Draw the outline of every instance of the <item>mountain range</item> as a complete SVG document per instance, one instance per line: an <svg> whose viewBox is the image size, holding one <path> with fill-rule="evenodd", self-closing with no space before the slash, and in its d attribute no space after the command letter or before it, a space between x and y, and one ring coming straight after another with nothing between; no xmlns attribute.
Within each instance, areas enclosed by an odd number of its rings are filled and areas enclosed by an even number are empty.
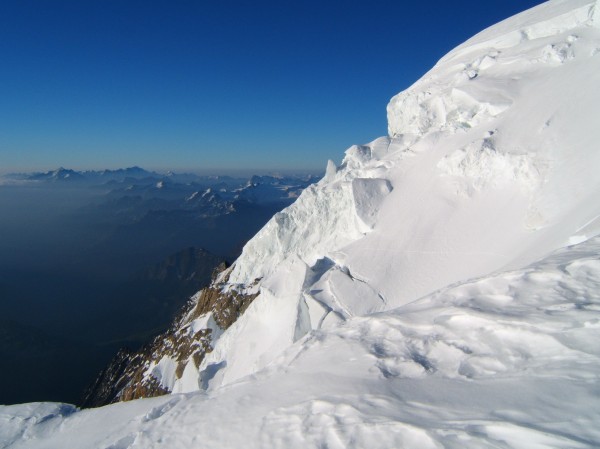
<svg viewBox="0 0 600 449"><path fill-rule="evenodd" d="M167 328L178 311L195 292L209 283L212 270L222 261L235 259L246 241L277 211L290 204L314 178L310 176L257 176L240 178L169 173L158 174L135 167L128 169L96 172L59 169L48 172L7 176L0 184L0 207L3 211L0 230L0 331L11 341L22 341L24 345L18 356L6 344L0 348L0 355L13 369L0 371L0 403L11 403L35 400L71 401L79 404L85 388L120 348L135 349ZM32 329L50 344L41 356L26 345L26 333L18 330L24 327ZM57 359L42 372L31 368L43 360L50 361L53 357Z"/></svg>

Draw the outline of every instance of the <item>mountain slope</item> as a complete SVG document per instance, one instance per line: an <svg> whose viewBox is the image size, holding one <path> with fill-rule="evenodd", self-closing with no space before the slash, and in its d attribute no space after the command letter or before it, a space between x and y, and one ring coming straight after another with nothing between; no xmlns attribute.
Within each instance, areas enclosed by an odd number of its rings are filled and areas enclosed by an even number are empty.
<svg viewBox="0 0 600 449"><path fill-rule="evenodd" d="M335 328L313 332L288 349L266 369L232 385L208 393L165 396L79 411L65 404L39 403L0 407L0 440L5 448L184 448L195 447L220 448L304 448L308 447L363 448L415 447L422 448L591 448L600 445L600 398L597 387L600 374L600 353L598 347L600 300L600 238L563 249L523 269L506 272L450 287L390 312L352 318Z"/></svg>
<svg viewBox="0 0 600 449"><path fill-rule="evenodd" d="M212 291L221 291L220 303L239 297L252 298L252 303L224 329L210 335L206 358L175 350L167 356L161 350L148 363L144 383L159 384L165 391L185 392L225 385L266 367L275 357L311 330L329 328L349 318L387 310L406 304L447 285L499 270L520 267L566 245L600 233L600 179L597 175L600 157L594 131L600 94L597 84L600 67L600 33L597 2L578 0L548 2L485 30L445 56L434 68L407 90L394 97L388 105L389 136L348 149L340 168L329 162L325 178L304 190L296 202L275 216L250 240L233 266L216 280ZM209 321L209 315L200 315L194 329ZM181 331L191 325L191 318L180 322ZM172 375L172 366L178 366L177 375Z"/></svg>
<svg viewBox="0 0 600 449"><path fill-rule="evenodd" d="M340 168L330 164L323 180L305 190L294 204L277 215L247 244L232 269L224 289L259 295L243 317L223 334L199 370L216 364L223 367L210 384L214 387L232 382L267 365L271 359L311 329L323 328L350 317L398 307L449 284L502 269L519 267L571 242L579 241L600 232L600 179L597 175L600 153L594 131L600 94L597 84L600 71L600 34L597 20L599 5L589 1L556 1L542 5L488 29L450 53L412 87L393 98L388 106L389 135L366 145L350 147Z"/></svg>

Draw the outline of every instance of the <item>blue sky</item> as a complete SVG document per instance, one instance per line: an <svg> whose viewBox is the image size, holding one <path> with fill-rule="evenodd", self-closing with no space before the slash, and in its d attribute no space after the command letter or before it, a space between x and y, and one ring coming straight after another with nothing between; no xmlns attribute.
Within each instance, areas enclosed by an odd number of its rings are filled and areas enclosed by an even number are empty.
<svg viewBox="0 0 600 449"><path fill-rule="evenodd" d="M323 170L328 158L339 163L347 146L367 142L387 132L385 108L390 97L409 86L449 50L489 25L540 2L523 0L451 1L404 2L400 1L219 1L3 0L0 9L0 171L43 170L62 166L79 169L112 168L137 165L153 169L217 171L238 170Z"/></svg>

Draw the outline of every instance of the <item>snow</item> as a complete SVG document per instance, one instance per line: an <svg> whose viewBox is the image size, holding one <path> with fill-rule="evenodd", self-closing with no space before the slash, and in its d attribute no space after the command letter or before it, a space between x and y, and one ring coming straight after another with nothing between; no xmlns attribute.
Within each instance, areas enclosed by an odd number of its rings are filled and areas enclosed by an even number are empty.
<svg viewBox="0 0 600 449"><path fill-rule="evenodd" d="M600 393L597 387L600 376L600 349L596 343L600 332L600 238L594 238L575 246L565 248L522 269L504 272L451 286L392 311L352 318L333 328L312 331L261 370L229 386L205 392L172 395L79 411L65 404L30 404L0 407L0 440L6 448L178 448L191 447L304 448L308 447L371 448L406 447L457 448L471 447L546 448L591 448L600 445Z"/></svg>
<svg viewBox="0 0 600 449"><path fill-rule="evenodd" d="M368 178L356 178L352 180L352 189L355 207L357 216L370 228L375 225L378 212L382 202L385 197L392 189L390 182L386 179Z"/></svg>
<svg viewBox="0 0 600 449"><path fill-rule="evenodd" d="M218 375L212 374L210 386L233 381L263 368L272 360L272 354L279 354L293 343L298 337L298 304L302 295L295 287L304 280L307 267L299 258L290 258L279 266L273 277L263 283L263 291L259 297L252 302L244 314L218 339L213 351L206 356L200 367L201 370L219 365L222 369Z"/></svg>
<svg viewBox="0 0 600 449"><path fill-rule="evenodd" d="M214 338L218 338L223 331L218 325L214 319L212 311L208 313L203 315L192 321L189 325L189 334L193 335L203 329L211 329L211 334Z"/></svg>
<svg viewBox="0 0 600 449"><path fill-rule="evenodd" d="M175 361L167 358L150 367L147 374L183 393L86 411L50 404L33 404L0 408L0 440L7 447L149 448L154 447L422 447L426 448L501 447L599 447L600 400L597 386L600 374L600 236L600 154L597 136L600 60L600 1L553 0L486 29L442 58L434 68L407 90L392 98L387 108L389 136L349 148L340 167L329 161L324 179L304 190L296 202L277 215L246 245L223 288L258 295L241 317L223 332L207 314L190 324L190 333L209 327L214 332L213 347L198 369L188 362L181 379L175 379Z"/></svg>
<svg viewBox="0 0 600 449"><path fill-rule="evenodd" d="M447 285L502 269L522 267L555 249L597 234L600 230L600 179L597 175L600 159L595 132L600 92L596 85L600 66L600 32L595 21L596 1L556 1L542 5L484 31L445 56L435 67L409 89L392 98L388 106L389 136L349 148L339 168L329 161L324 179L305 190L295 203L274 217L245 247L230 276L231 288L260 293L259 301L281 302L284 298L265 293L263 286L277 278L277 268L298 257L306 266L306 275L285 279L294 294L297 316L288 315L287 327L309 331L329 322L401 306ZM233 343L228 338L215 344L220 354L228 353ZM251 339L256 325L247 324L248 333L238 339ZM231 373L223 377L226 383L238 378ZM250 355L249 365L257 363Z"/></svg>
<svg viewBox="0 0 600 449"><path fill-rule="evenodd" d="M163 356L158 363L151 362L144 375L144 379L151 376L155 378L163 388L172 388L175 382L175 372L177 368L177 361L168 356Z"/></svg>
<svg viewBox="0 0 600 449"><path fill-rule="evenodd" d="M194 191L189 197L187 197L185 201L188 202L193 201L199 194L199 192L198 191Z"/></svg>

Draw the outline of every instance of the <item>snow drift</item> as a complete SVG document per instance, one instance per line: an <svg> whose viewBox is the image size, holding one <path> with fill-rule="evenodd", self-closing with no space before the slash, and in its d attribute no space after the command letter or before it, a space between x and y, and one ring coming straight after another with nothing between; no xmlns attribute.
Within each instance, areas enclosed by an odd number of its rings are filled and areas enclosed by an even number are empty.
<svg viewBox="0 0 600 449"><path fill-rule="evenodd" d="M197 369L190 359L181 379L173 375L171 360L164 360L147 372L173 392L188 393L77 412L63 405L35 404L2 408L3 439L15 447L56 447L75 440L77 447L331 447L593 447L599 445L600 400L597 389L600 359L595 343L600 335L600 240L594 237L600 232L600 151L596 130L600 104L600 1L554 0L488 28L448 54L420 80L390 101L388 108L389 136L349 148L339 168L329 162L324 179L306 189L294 204L278 214L246 245L241 256L216 282L224 292L257 296L241 316L223 332L212 323L212 348ZM194 325L197 329L211 320L201 316ZM98 420L108 431L96 430Z"/></svg>
<svg viewBox="0 0 600 449"><path fill-rule="evenodd" d="M23 448L76 447L80 449L171 448L379 448L592 448L600 445L600 397L597 386L600 379L600 350L597 344L600 328L600 237L561 250L525 268L484 277L450 287L389 312L348 319L343 325L312 332L284 351L268 368L230 386L206 392L172 395L121 403L95 409L79 411L65 404L39 403L0 407L0 447Z"/></svg>
<svg viewBox="0 0 600 449"><path fill-rule="evenodd" d="M405 304L452 283L502 269L519 268L558 248L600 232L600 148L594 130L598 120L600 57L599 4L588 1L555 1L539 6L484 31L449 53L435 67L409 89L392 98L388 106L389 136L349 149L340 168L328 167L326 178L305 190L294 204L275 216L246 246L229 276L230 288L261 293L246 313L216 344L204 365L221 363L224 371L213 380L212 387L233 381L267 365L273 357L305 333L357 315L388 310Z"/></svg>

